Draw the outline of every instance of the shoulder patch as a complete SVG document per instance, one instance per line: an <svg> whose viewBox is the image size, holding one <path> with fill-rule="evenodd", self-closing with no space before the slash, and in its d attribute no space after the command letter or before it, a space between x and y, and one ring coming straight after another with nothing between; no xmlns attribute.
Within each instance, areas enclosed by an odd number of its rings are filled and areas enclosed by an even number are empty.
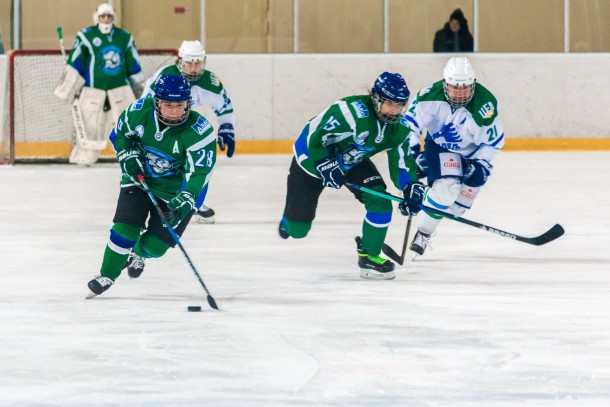
<svg viewBox="0 0 610 407"><path fill-rule="evenodd" d="M351 106L355 109L357 117L360 118L364 118L369 117L369 109L362 101L358 100L351 103Z"/></svg>
<svg viewBox="0 0 610 407"><path fill-rule="evenodd" d="M191 126L199 135L203 135L205 131L211 128L211 124L210 123L205 117L201 116L199 116L196 123L192 126Z"/></svg>
<svg viewBox="0 0 610 407"><path fill-rule="evenodd" d="M493 103L491 102L486 102L486 103L482 105L478 112L480 116L484 119L488 119L492 117L495 113L495 109Z"/></svg>
<svg viewBox="0 0 610 407"><path fill-rule="evenodd" d="M219 85L220 87L220 79L212 72L210 72L210 80L213 85L218 87Z"/></svg>

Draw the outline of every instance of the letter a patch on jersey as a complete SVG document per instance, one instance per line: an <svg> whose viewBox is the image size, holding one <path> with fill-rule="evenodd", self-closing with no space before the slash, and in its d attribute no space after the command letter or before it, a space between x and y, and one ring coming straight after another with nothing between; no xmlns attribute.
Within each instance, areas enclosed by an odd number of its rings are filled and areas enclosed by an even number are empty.
<svg viewBox="0 0 610 407"><path fill-rule="evenodd" d="M172 153L179 154L180 152L177 140L176 140L174 144L174 145Z"/></svg>

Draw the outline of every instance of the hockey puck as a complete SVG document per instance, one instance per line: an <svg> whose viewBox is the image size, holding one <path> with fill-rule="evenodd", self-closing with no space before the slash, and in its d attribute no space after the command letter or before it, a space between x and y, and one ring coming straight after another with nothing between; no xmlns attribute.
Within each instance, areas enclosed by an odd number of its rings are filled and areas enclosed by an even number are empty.
<svg viewBox="0 0 610 407"><path fill-rule="evenodd" d="M201 310L201 306L188 306L187 309L188 312L200 312Z"/></svg>

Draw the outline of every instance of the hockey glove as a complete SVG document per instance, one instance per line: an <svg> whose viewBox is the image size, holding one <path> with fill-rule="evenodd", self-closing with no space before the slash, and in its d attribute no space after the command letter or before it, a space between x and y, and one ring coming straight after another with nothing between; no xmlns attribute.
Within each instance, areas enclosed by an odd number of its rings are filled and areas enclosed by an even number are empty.
<svg viewBox="0 0 610 407"><path fill-rule="evenodd" d="M421 146L422 145L418 144L410 147L410 155L413 156L417 165L417 174L418 180L427 176L428 168L428 164L425 155L421 150Z"/></svg>
<svg viewBox="0 0 610 407"><path fill-rule="evenodd" d="M122 173L131 179L135 183L139 183L138 179L138 175L142 174L143 176L144 172L140 159L140 155L137 149L132 149L130 150L123 150L117 154L117 158L119 162Z"/></svg>
<svg viewBox="0 0 610 407"><path fill-rule="evenodd" d="M491 171L493 167L488 161L484 160L475 159L470 161L468 166L464 174L464 179L463 183L469 186L474 187L481 187L486 183Z"/></svg>
<svg viewBox="0 0 610 407"><path fill-rule="evenodd" d="M340 189L344 183L344 175L336 159L326 159L317 162L315 168L320 173L324 187L329 187L337 189Z"/></svg>
<svg viewBox="0 0 610 407"><path fill-rule="evenodd" d="M232 157L234 153L235 145L235 140L234 129L233 125L229 123L225 123L220 126L218 132L218 143L221 151L225 151L225 145L227 148L227 157Z"/></svg>
<svg viewBox="0 0 610 407"><path fill-rule="evenodd" d="M169 223L172 227L178 226L183 219L193 210L196 202L195 196L191 193L187 191L182 191L169 201L167 205L170 210L169 212L165 214L166 217Z"/></svg>
<svg viewBox="0 0 610 407"><path fill-rule="evenodd" d="M417 214L420 210L420 205L423 203L425 190L425 186L420 182L416 182L406 186L403 191L404 201L399 204L399 209L402 215L407 216L413 216Z"/></svg>

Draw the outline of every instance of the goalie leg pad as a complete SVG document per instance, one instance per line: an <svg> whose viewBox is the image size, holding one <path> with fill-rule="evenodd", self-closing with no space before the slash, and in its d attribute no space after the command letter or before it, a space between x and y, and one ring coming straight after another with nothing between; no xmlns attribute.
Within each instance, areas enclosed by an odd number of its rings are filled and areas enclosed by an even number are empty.
<svg viewBox="0 0 610 407"><path fill-rule="evenodd" d="M104 141L104 145L101 149L105 148L105 141L106 135L100 132L101 129L104 122L104 105L106 98L106 91L89 87L84 87L78 100L82 116L82 120L85 128L86 139L94 141ZM88 148L93 148L91 147L82 146Z"/></svg>
<svg viewBox="0 0 610 407"><path fill-rule="evenodd" d="M129 105L135 101L135 97L133 91L129 86L125 85L117 88L111 89L107 91L108 98L112 114L113 128L116 123L120 115Z"/></svg>

